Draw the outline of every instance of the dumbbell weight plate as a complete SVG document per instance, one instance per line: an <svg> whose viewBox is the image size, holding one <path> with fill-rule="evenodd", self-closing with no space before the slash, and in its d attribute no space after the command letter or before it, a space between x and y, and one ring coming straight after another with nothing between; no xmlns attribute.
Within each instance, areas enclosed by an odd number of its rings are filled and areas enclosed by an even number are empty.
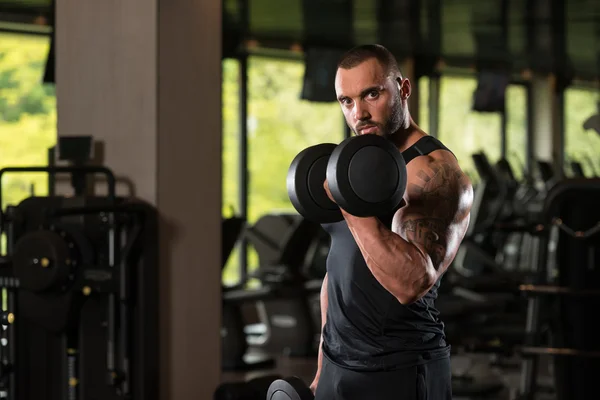
<svg viewBox="0 0 600 400"><path fill-rule="evenodd" d="M392 212L399 208L405 192L407 179L406 164L402 155L395 145L389 139L373 134L369 134L347 138L335 148L329 159L326 175L330 190L338 205L350 214L360 217L382 216Z"/></svg>
<svg viewBox="0 0 600 400"><path fill-rule="evenodd" d="M281 379L275 381L271 384L267 393L267 400L313 400L314 396L312 392L301 379L292 376L291 378Z"/></svg>
<svg viewBox="0 0 600 400"><path fill-rule="evenodd" d="M341 212L338 206L329 199L323 186L326 178L326 170L329 158L337 145L330 143L326 143L309 147L300 152L293 160L288 170L287 179L287 185L288 195L292 204L298 212L306 218L317 223L331 223L343 220Z"/></svg>

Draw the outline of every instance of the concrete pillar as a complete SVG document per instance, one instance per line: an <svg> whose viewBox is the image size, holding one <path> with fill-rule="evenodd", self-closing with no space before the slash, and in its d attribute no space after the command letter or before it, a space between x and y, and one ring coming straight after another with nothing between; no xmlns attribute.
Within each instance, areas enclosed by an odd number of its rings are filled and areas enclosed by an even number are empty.
<svg viewBox="0 0 600 400"><path fill-rule="evenodd" d="M551 162L554 166L556 171L562 171L563 161L563 145L562 112L560 97L556 92L556 85L554 75L534 75L531 80L531 92L532 100L530 104L532 105L531 115L532 119L531 124L531 154L535 160L541 160Z"/></svg>
<svg viewBox="0 0 600 400"><path fill-rule="evenodd" d="M210 399L220 380L221 257L220 252L221 202L221 0L137 0L119 1L65 0L57 2L56 32L58 135L91 135L104 144L104 164L120 176L132 182L137 196L155 205L161 216L160 234L161 292L161 371L160 399Z"/></svg>

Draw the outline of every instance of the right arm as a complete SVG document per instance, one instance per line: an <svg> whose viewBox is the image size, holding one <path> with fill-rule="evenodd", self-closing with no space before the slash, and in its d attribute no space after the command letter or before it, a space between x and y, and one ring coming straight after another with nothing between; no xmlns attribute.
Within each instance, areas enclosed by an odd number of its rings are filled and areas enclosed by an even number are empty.
<svg viewBox="0 0 600 400"><path fill-rule="evenodd" d="M327 287L328 277L326 272L322 285L320 295L321 319L321 334L319 347L318 354L318 358L317 371L314 379L310 387L314 395L316 390L320 376L322 364L322 360L323 356L322 351L323 339L322 332L326 322L327 310L328 302Z"/></svg>

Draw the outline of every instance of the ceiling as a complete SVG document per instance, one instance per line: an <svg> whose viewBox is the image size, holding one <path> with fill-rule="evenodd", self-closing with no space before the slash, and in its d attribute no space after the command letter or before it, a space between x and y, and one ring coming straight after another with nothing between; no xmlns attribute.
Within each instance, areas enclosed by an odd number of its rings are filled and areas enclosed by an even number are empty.
<svg viewBox="0 0 600 400"><path fill-rule="evenodd" d="M248 43L264 48L282 48L319 46L344 49L354 45L369 42L381 43L393 49L399 57L415 56L424 70L429 70L441 60L448 65L464 65L507 66L516 71L527 69L547 69L565 74L573 74L583 80L598 79L600 67L600 1L594 0L322 0L223 0L223 17L225 52L235 52ZM0 28L19 23L19 29L33 31L41 25L50 25L52 0L0 0Z"/></svg>

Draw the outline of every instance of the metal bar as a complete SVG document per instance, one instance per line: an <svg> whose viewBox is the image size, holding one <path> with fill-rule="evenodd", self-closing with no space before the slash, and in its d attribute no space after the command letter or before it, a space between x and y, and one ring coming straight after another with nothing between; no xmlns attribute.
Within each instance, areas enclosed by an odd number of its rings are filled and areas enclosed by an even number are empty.
<svg viewBox="0 0 600 400"><path fill-rule="evenodd" d="M2 178L5 174L10 173L44 172L49 174L68 173L102 174L106 175L108 183L108 190L109 192L107 196L112 200L114 200L116 195L116 180L112 171L106 167L96 166L67 166L63 167L49 166L36 166L34 167L9 167L0 169L0 204L2 204Z"/></svg>
<svg viewBox="0 0 600 400"><path fill-rule="evenodd" d="M427 4L427 17L428 23L427 30L429 34L428 41L430 51L434 53L436 58L441 57L442 53L442 4L442 0L429 0L424 4Z"/></svg>
<svg viewBox="0 0 600 400"><path fill-rule="evenodd" d="M555 157L555 169L558 173L561 180L565 177L565 169L564 165L565 161L565 124L564 120L565 104L564 97L565 91L565 87L559 87L555 96L555 103L554 116L558 131L557 133L558 137L554 140L558 140L560 144L559 146L554 145Z"/></svg>
<svg viewBox="0 0 600 400"><path fill-rule="evenodd" d="M247 125L248 115L248 56L242 56L239 61L240 84L239 91L239 182L239 209L240 217L247 221L248 216L248 127ZM244 282L247 278L247 267L248 259L247 248L248 244L247 239L243 237L240 243L239 268L240 274L240 282Z"/></svg>
<svg viewBox="0 0 600 400"><path fill-rule="evenodd" d="M538 369L539 361L537 357L531 357L522 359L521 368L519 390L523 399L532 399L534 395L537 384ZM527 308L525 332L525 337L533 338L533 344L537 342L539 333L540 321L541 303L543 299L538 297L533 298L529 298L527 304ZM546 250L548 247L548 240L545 235L539 239L538 245L534 247L531 260L538 278L545 276L545 272L542 267L546 262L547 257Z"/></svg>
<svg viewBox="0 0 600 400"><path fill-rule="evenodd" d="M48 197L52 197L56 195L56 178L54 174L48 174ZM56 166L56 146L48 148L48 167L52 167Z"/></svg>
<svg viewBox="0 0 600 400"><path fill-rule="evenodd" d="M10 324L7 328L6 336L7 336L8 351L7 360L12 370L8 379L8 398L11 400L17 399L18 394L17 385L17 380L15 374L18 369L18 363L16 350L18 345L18 340L17 336L18 332L17 324ZM6 229L6 255L12 258L14 254L14 247L16 244L14 241L14 222L11 220ZM17 301L16 290L13 288L7 288L7 311L15 315L16 318L19 318L17 307Z"/></svg>
<svg viewBox="0 0 600 400"><path fill-rule="evenodd" d="M528 398L534 393L537 385L537 377L539 360L535 357L533 358L524 358L521 363L520 385L520 390L521 394ZM525 335L532 337L537 337L540 315L540 299L536 298L528 300L528 306L526 324Z"/></svg>
<svg viewBox="0 0 600 400"><path fill-rule="evenodd" d="M595 351L581 350L569 348L538 347L526 346L520 349L521 352L525 354L545 355L568 356L590 358L600 358L600 351Z"/></svg>
<svg viewBox="0 0 600 400"><path fill-rule="evenodd" d="M534 105L533 90L531 84L527 84L526 87L526 134L526 146L525 169L524 173L526 177L531 177L533 172L534 154L534 134L535 126Z"/></svg>
<svg viewBox="0 0 600 400"><path fill-rule="evenodd" d="M500 113L501 119L500 131L501 141L501 158L506 158L507 154L507 118L506 107L504 107L504 112ZM506 99L505 97L505 101L506 103Z"/></svg>
<svg viewBox="0 0 600 400"><path fill-rule="evenodd" d="M566 287L546 285L539 285L525 284L519 286L519 290L523 292L537 293L544 294L558 294L576 296L600 296L600 290L589 290L585 289L579 290Z"/></svg>
<svg viewBox="0 0 600 400"><path fill-rule="evenodd" d="M248 182L249 178L248 173L248 103L249 99L248 92L248 54L243 54L239 59L239 143L239 197L240 217L247 221L248 219ZM240 278L240 282L245 282L248 277L248 242L243 236L240 242L239 264ZM238 4L242 21L242 29L244 33L248 32L249 22L249 14L248 1L244 0L239 0Z"/></svg>
<svg viewBox="0 0 600 400"><path fill-rule="evenodd" d="M37 31L31 30L34 28L21 28L16 24L11 25L7 26L0 24L0 33L8 34L25 35L38 36L43 37L47 37L51 35L51 30Z"/></svg>
<svg viewBox="0 0 600 400"><path fill-rule="evenodd" d="M442 52L442 32L441 27L442 13L441 0L430 0L421 4L426 6L427 30L429 36L425 39L430 50L434 55L435 60L440 59ZM439 111L441 77L437 72L429 77L428 94L428 104L429 130L428 134L434 137L439 137L439 120L440 116ZM416 71L417 75L420 72Z"/></svg>

